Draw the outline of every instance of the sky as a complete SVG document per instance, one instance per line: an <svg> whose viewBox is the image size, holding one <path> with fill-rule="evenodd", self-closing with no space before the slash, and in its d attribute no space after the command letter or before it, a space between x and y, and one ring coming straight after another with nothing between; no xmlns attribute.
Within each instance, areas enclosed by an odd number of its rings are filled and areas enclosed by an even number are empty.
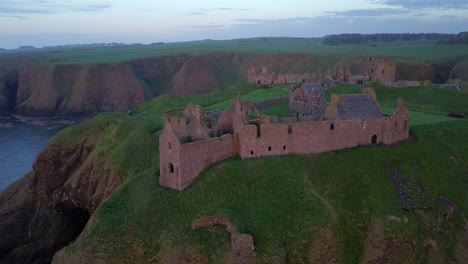
<svg viewBox="0 0 468 264"><path fill-rule="evenodd" d="M0 48L14 48L24 45L31 45L37 47L66 44L116 42L135 43L170 42L207 39L232 39L236 38L281 36L288 37L320 37L331 34L346 33L433 33L457 33L461 31L468 31L468 0L284 0L115 0L0 0Z"/></svg>

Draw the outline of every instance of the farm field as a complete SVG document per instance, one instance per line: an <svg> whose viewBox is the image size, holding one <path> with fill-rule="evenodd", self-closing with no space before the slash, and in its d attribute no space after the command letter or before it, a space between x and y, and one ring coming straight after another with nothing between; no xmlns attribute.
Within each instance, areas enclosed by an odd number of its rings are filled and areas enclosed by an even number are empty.
<svg viewBox="0 0 468 264"><path fill-rule="evenodd" d="M322 44L323 39L305 38L256 38L252 39L218 40L211 40L171 43L167 43L163 45L149 45L126 47L106 47L91 49L70 50L34 55L32 61L44 64L60 64L103 63L120 62L151 57L209 52L230 52L260 54L291 53L314 55L334 55L363 56L367 54L372 54L380 56L390 56L403 61L418 61L437 60L449 57L464 56L468 55L468 47L464 45L440 45L430 42L378 43L374 45L343 45L331 46Z"/></svg>

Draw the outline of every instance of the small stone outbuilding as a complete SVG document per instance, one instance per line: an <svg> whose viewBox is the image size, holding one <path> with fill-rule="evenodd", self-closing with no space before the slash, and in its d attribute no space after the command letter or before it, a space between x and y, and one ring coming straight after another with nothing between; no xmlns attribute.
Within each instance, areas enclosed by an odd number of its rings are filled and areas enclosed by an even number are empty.
<svg viewBox="0 0 468 264"><path fill-rule="evenodd" d="M289 98L289 108L290 116L294 117L298 120L307 121L311 121L322 120L327 106L325 98L324 90L319 84L315 83L307 83L294 90L291 94Z"/></svg>

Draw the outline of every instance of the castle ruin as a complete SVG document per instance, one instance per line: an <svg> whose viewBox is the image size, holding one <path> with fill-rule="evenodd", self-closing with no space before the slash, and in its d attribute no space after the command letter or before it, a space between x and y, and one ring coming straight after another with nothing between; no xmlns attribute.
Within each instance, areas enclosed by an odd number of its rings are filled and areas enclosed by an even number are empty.
<svg viewBox="0 0 468 264"><path fill-rule="evenodd" d="M298 120L305 121L309 121L322 120L327 106L325 99L325 94L323 88L319 85L315 83L308 83L297 87L293 86L293 89L289 97L289 106L290 116L294 117Z"/></svg>
<svg viewBox="0 0 468 264"><path fill-rule="evenodd" d="M373 56L367 56L361 61L359 74L352 75L350 68L350 63L348 62L338 64L334 72L328 72L324 77L320 71L313 73L299 73L279 74L274 72L263 66L259 73L255 67L251 67L247 74L247 78L248 82L260 85L279 84L312 83L320 84L325 89L333 88L338 83L346 83L359 85L363 85L370 81L377 81L385 84L395 82L396 74L396 62L388 58L380 58Z"/></svg>
<svg viewBox="0 0 468 264"><path fill-rule="evenodd" d="M238 154L242 159L269 156L299 154L312 154L372 144L379 144L390 145L404 140L409 137L409 127L410 117L402 99L398 99L396 110L390 116L382 113L373 90L369 88L363 88L362 94L346 95L333 95L330 104L326 108L322 118L314 121L303 121L293 116L279 121L277 117L259 115L258 111L253 103L241 101L240 97L236 98L231 108L218 113L204 113L201 106L188 105L182 116L166 115L164 119L164 129L159 139L160 157L160 185L181 191L190 186L199 174L209 166Z"/></svg>

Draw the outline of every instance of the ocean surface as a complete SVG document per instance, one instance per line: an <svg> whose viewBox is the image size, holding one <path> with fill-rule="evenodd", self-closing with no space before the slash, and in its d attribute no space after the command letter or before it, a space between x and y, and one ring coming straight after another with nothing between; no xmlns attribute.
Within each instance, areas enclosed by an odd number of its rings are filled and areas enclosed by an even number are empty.
<svg viewBox="0 0 468 264"><path fill-rule="evenodd" d="M42 151L53 136L61 130L56 128L51 129L46 126L35 126L16 121L11 121L15 127L5 128L0 127L0 191L4 190L8 185L17 180L27 173L32 170L32 166L38 154Z"/></svg>

